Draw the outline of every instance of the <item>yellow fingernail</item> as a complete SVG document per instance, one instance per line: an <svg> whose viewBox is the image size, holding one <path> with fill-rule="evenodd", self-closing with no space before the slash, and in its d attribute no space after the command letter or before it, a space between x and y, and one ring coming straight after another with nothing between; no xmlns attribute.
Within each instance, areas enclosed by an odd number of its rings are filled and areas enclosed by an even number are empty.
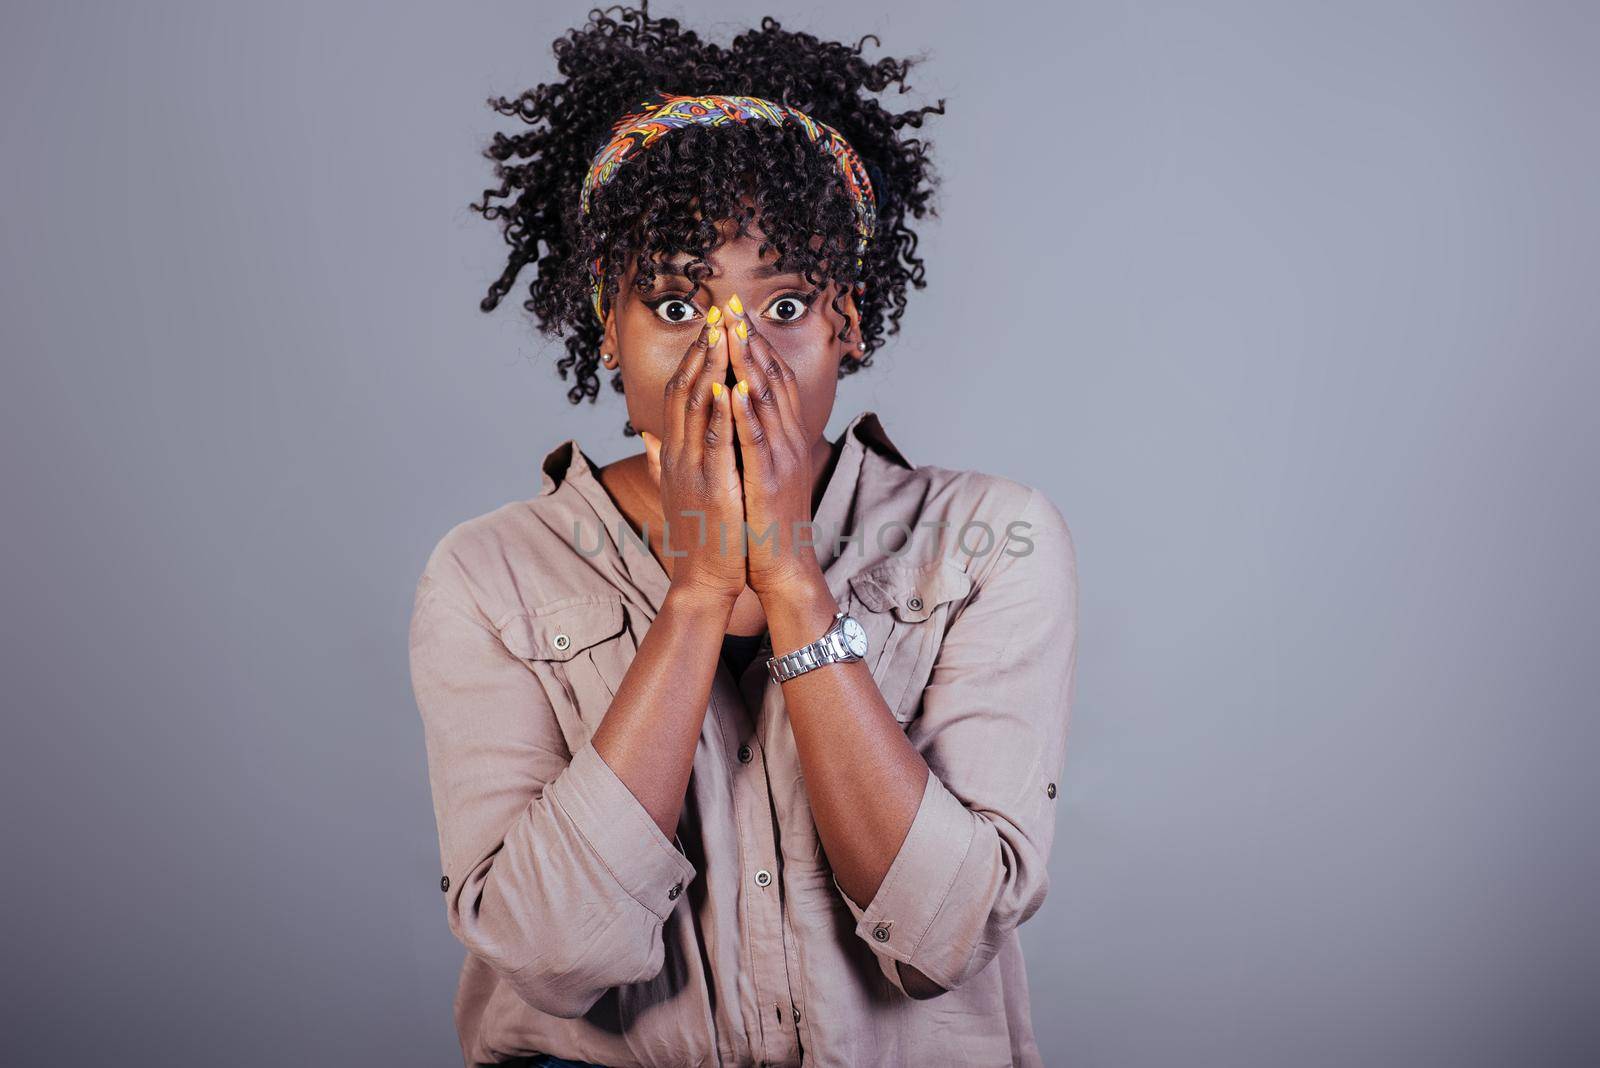
<svg viewBox="0 0 1600 1068"><path fill-rule="evenodd" d="M707 338L709 346L715 346L721 341L721 332L720 328L713 326L708 331Z"/></svg>
<svg viewBox="0 0 1600 1068"><path fill-rule="evenodd" d="M737 382L736 387L741 394L747 395L749 391L748 384L746 380L741 379Z"/></svg>
<svg viewBox="0 0 1600 1068"><path fill-rule="evenodd" d="M734 331L741 341L747 340L748 336L748 327L746 322L741 318L734 327Z"/></svg>
<svg viewBox="0 0 1600 1068"><path fill-rule="evenodd" d="M708 312L706 317L709 324L714 325L718 323L722 317L721 309L717 306L713 305Z"/></svg>
<svg viewBox="0 0 1600 1068"><path fill-rule="evenodd" d="M737 315L742 315L744 310L737 294L733 294L728 301L728 309Z"/></svg>
<svg viewBox="0 0 1600 1068"><path fill-rule="evenodd" d="M720 398L723 386L721 382L712 382L712 392L714 398Z"/></svg>

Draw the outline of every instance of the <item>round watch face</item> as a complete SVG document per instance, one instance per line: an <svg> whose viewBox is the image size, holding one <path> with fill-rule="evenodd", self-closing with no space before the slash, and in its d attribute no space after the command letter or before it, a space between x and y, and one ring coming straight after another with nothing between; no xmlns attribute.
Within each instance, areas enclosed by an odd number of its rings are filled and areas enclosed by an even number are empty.
<svg viewBox="0 0 1600 1068"><path fill-rule="evenodd" d="M854 617L846 616L841 622L841 630L845 646L853 657L864 657L868 650L868 645L866 632Z"/></svg>

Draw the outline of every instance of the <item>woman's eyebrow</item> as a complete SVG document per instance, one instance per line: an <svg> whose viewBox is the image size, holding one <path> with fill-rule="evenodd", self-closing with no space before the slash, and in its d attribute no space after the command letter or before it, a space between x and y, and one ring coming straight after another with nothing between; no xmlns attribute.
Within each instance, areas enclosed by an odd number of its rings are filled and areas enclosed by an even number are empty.
<svg viewBox="0 0 1600 1068"><path fill-rule="evenodd" d="M764 279L799 274L797 271L781 269L776 263L764 263L751 271L751 277L755 279ZM657 273L668 276L687 280L687 276L682 269L688 265L684 263L667 264L659 268Z"/></svg>

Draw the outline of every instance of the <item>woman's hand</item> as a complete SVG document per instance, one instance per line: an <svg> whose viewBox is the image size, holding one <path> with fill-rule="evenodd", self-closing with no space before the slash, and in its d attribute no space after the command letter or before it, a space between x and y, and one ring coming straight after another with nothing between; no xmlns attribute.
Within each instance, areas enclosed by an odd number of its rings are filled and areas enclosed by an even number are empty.
<svg viewBox="0 0 1600 1068"><path fill-rule="evenodd" d="M707 322L664 388L665 414L664 439L642 432L652 473L660 487L664 524L664 550L674 558L670 586L732 603L746 587L745 560L741 543L744 519L741 485L734 458L734 428L730 408L730 392L723 383L729 366L727 331Z"/></svg>
<svg viewBox="0 0 1600 1068"><path fill-rule="evenodd" d="M744 511L749 528L748 583L765 602L770 595L811 585L821 576L811 537L800 538L801 531L810 531L813 475L810 452L810 435L804 423L795 373L745 314L736 296L729 302L727 322L732 363L740 382L733 392L732 410L743 463Z"/></svg>

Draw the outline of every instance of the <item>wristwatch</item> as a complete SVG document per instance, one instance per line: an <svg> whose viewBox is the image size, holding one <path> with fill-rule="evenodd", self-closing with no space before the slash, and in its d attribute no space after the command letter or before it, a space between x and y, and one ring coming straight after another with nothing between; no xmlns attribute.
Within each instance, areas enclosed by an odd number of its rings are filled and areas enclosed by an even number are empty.
<svg viewBox="0 0 1600 1068"><path fill-rule="evenodd" d="M773 681L781 683L825 664L862 660L869 649L866 631L854 617L842 610L835 614L833 624L823 636L801 648L767 660L769 675Z"/></svg>

